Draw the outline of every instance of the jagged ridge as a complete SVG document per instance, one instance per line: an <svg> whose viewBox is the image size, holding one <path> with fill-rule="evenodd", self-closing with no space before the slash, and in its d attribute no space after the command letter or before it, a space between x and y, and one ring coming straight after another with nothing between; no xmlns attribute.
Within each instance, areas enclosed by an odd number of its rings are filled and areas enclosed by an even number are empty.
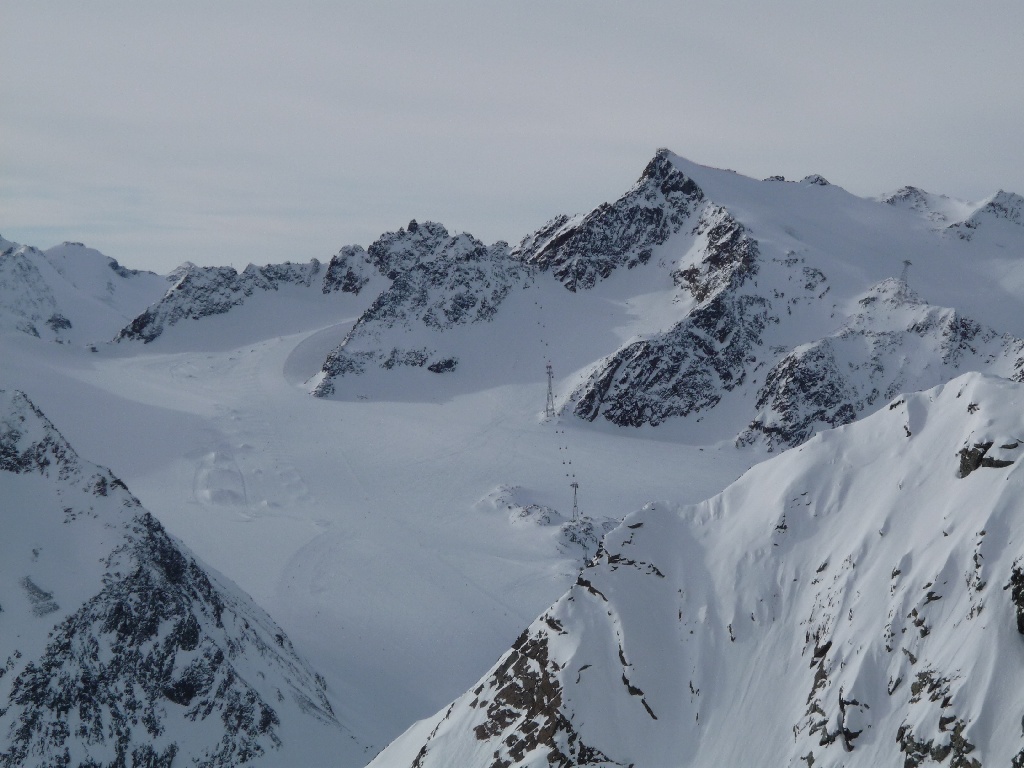
<svg viewBox="0 0 1024 768"><path fill-rule="evenodd" d="M558 217L522 241L514 251L514 256L543 270L548 270L571 291L588 289L620 267L632 268L648 263L655 247L664 243L683 227L704 196L700 188L672 165L668 150L658 151L631 190L613 203L606 203L580 218Z"/></svg>
<svg viewBox="0 0 1024 768"><path fill-rule="evenodd" d="M188 262L178 269L175 283L162 299L137 317L117 335L115 341L139 341L150 343L162 335L166 329L186 319L196 320L213 315L223 314L240 305L257 291L277 291L282 284L291 284L309 287L320 273L322 264L314 258L307 264L273 264L260 267L250 264L240 274L233 267L199 267Z"/></svg>
<svg viewBox="0 0 1024 768"><path fill-rule="evenodd" d="M443 333L456 327L486 322L492 319L510 292L526 283L528 275L521 263L509 257L507 244L501 242L489 247L467 234L451 236L442 225L432 222L418 223L412 220L408 227L386 235L369 247L367 254L376 268L393 281L359 318L340 346L327 357L313 392L315 396L326 397L334 393L337 380L345 376L363 374L371 366L386 369L401 367L424 368L434 373L448 373L458 366L458 355L439 351Z"/></svg>

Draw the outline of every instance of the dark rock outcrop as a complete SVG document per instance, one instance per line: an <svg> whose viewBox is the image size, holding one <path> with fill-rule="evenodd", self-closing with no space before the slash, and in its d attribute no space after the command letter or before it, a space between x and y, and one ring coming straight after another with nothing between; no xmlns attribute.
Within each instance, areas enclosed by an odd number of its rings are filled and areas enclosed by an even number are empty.
<svg viewBox="0 0 1024 768"><path fill-rule="evenodd" d="M648 263L655 247L665 243L670 236L681 230L705 195L694 181L675 168L667 150L659 150L630 191L613 203L605 203L581 218L558 217L524 240L514 250L515 257L542 270L548 270L571 291L589 289L621 267L631 268Z"/></svg>
<svg viewBox="0 0 1024 768"><path fill-rule="evenodd" d="M327 268L323 283L322 290L325 294L337 291L358 295L374 276L379 274L370 257L364 249L359 246L344 246L331 260Z"/></svg>
<svg viewBox="0 0 1024 768"><path fill-rule="evenodd" d="M603 361L573 394L575 415L591 421L600 416L622 426L658 425L670 417L683 416L716 406L723 394L743 384L767 325L776 321L770 302L763 296L741 290L758 269L758 246L745 229L723 209L713 205L704 211L692 233L703 240L700 261L673 273L676 283L691 293L698 304L669 331L628 344Z"/></svg>
<svg viewBox="0 0 1024 768"><path fill-rule="evenodd" d="M468 234L450 235L442 225L432 222L411 222L409 228L389 233L369 247L367 252L375 267L392 280L391 285L379 295L360 317L341 345L328 356L323 366L321 379L312 393L317 396L331 396L338 378L364 373L372 366L387 369L400 366L423 367L434 373L452 372L457 368L459 355L424 345L423 332L440 343L441 335L452 328L490 321L511 291L526 284L529 272L522 263L509 257L507 244L500 242L488 247Z"/></svg>
<svg viewBox="0 0 1024 768"><path fill-rule="evenodd" d="M306 264L273 264L260 267L250 264L240 273L231 267L200 267L188 262L171 274L176 278L172 287L160 301L151 306L120 331L115 341L139 341L149 343L160 337L166 329L185 320L195 320L214 315L223 314L240 305L258 291L277 291L282 285L289 284L310 287L321 271L320 261L314 259Z"/></svg>

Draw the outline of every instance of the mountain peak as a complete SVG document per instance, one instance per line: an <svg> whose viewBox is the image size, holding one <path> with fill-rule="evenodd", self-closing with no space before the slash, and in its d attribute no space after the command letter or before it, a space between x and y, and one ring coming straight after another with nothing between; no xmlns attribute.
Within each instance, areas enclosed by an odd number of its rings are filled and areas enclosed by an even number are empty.
<svg viewBox="0 0 1024 768"><path fill-rule="evenodd" d="M539 231L523 239L513 252L516 257L545 271L550 270L570 291L587 290L622 266L631 269L649 262L655 248L681 229L704 199L704 193L693 180L676 167L675 162L678 158L666 149L659 149L630 190L613 203L603 204L585 216L572 218L562 216L551 221Z"/></svg>
<svg viewBox="0 0 1024 768"><path fill-rule="evenodd" d="M49 475L54 468L62 477L78 468L78 458L74 451L53 425L22 391L15 390L0 390L0 471Z"/></svg>
<svg viewBox="0 0 1024 768"><path fill-rule="evenodd" d="M974 235L975 231L982 228L987 229L992 225L1001 226L1003 222L1019 226L1024 226L1024 197L1015 193L1000 190L981 203L966 219L957 222L950 226L950 230L955 231L962 240L970 240Z"/></svg>

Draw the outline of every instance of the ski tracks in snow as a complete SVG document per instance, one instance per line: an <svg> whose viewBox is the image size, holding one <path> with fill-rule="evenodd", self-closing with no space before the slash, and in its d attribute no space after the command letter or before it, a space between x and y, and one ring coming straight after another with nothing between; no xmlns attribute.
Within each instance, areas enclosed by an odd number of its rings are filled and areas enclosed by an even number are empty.
<svg viewBox="0 0 1024 768"><path fill-rule="evenodd" d="M217 405L210 442L196 462L193 486L193 499L206 506L232 508L250 518L270 514L294 515L296 507L308 505L312 500L308 487L294 458L284 447L277 428L269 417L272 384L266 377L276 371L276 367L266 365L264 360L272 351L261 345L233 352L227 359L213 359L210 368L218 367L216 385L221 393L232 393L228 405ZM171 372L176 377L183 370L179 364ZM196 366L199 361L190 361L186 367Z"/></svg>

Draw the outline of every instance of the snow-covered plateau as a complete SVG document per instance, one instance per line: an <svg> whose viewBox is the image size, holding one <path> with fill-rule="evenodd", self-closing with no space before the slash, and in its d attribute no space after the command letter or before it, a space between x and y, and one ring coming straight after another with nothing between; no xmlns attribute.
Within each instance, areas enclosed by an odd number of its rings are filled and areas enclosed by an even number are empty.
<svg viewBox="0 0 1024 768"><path fill-rule="evenodd" d="M1024 551L1020 458L1024 447L1024 199L1005 190L971 203L910 187L873 199L858 198L815 174L795 183L707 168L660 149L624 196L581 215L557 217L516 244L488 244L432 221L412 221L367 246L242 270L186 263L167 276L134 270L76 242L45 250L0 240L0 766L632 766L1024 766Z"/></svg>

